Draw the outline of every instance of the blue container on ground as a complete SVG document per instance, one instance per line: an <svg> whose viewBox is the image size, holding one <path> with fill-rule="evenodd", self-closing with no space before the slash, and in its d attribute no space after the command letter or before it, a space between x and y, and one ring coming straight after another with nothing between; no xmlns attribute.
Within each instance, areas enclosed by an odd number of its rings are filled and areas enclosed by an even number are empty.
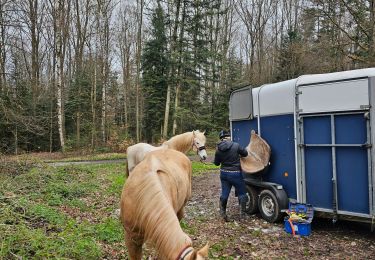
<svg viewBox="0 0 375 260"><path fill-rule="evenodd" d="M290 202L288 211L289 213L302 214L306 216L306 218L300 221L296 220L293 220L289 221L289 216L287 216L284 220L284 228L287 233L293 234L293 228L294 230L295 235L305 236L309 236L311 233L311 224L313 217L313 212L314 212L313 208L311 204L307 204L297 203Z"/></svg>

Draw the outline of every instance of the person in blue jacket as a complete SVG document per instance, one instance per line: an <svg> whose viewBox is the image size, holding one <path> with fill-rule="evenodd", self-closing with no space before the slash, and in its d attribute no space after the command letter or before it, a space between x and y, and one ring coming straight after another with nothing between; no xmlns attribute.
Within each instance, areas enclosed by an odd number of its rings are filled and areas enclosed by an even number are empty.
<svg viewBox="0 0 375 260"><path fill-rule="evenodd" d="M219 137L221 141L217 144L217 148L215 153L214 164L220 166L221 193L220 200L220 215L225 221L229 221L226 211L227 203L228 199L232 186L234 186L240 205L240 215L242 219L246 213L246 207L247 199L246 190L241 171L240 157L246 157L248 154L247 150L240 146L238 143L231 141L231 136L229 131L222 130L219 134Z"/></svg>

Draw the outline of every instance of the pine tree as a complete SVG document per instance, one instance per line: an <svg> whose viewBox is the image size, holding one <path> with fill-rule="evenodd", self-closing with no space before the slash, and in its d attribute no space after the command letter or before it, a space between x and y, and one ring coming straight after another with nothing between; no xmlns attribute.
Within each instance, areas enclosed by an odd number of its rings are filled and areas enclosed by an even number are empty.
<svg viewBox="0 0 375 260"><path fill-rule="evenodd" d="M151 39L145 43L142 58L142 65L143 77L142 81L145 93L144 118L144 136L148 142L155 142L160 135L163 122L168 79L169 61L167 57L167 39L165 29L165 18L164 11L159 2L152 14L151 25Z"/></svg>

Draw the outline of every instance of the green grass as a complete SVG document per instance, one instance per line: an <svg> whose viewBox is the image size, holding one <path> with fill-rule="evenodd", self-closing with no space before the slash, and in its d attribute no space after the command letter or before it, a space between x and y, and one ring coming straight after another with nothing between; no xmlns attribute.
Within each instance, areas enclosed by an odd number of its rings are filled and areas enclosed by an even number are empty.
<svg viewBox="0 0 375 260"><path fill-rule="evenodd" d="M210 246L209 257L215 259L225 260L230 259L235 259L229 255L223 256L224 251L228 246L227 242L225 240L214 244Z"/></svg>
<svg viewBox="0 0 375 260"><path fill-rule="evenodd" d="M105 248L110 248L118 250L118 254L122 254L118 245L123 243L123 230L117 218L113 217L112 212L117 208L122 187L125 181L124 174L124 164L114 164L71 166L54 168L50 167L34 168L26 173L18 174L8 174L4 171L0 175L0 259L7 259L22 258L31 259L52 258L97 259L102 257L110 258Z"/></svg>
<svg viewBox="0 0 375 260"><path fill-rule="evenodd" d="M125 252L123 228L113 213L119 206L120 195L125 181L125 163L113 163L111 164L75 165L59 167L41 166L27 167L21 171L2 171L0 175L0 260L20 258L31 259L58 258L80 259L117 258L126 258ZM198 162L192 162L193 174L198 174L219 168L211 164L205 164ZM190 235L196 235L197 229L183 220L180 225Z"/></svg>
<svg viewBox="0 0 375 260"><path fill-rule="evenodd" d="M183 218L180 222L180 225L184 232L190 235L191 236L193 236L197 234L197 230L196 227L192 226L190 226Z"/></svg>
<svg viewBox="0 0 375 260"><path fill-rule="evenodd" d="M23 154L15 156L6 156L0 157L3 161L16 163L25 162L48 162L46 163L55 162L67 162L86 161L105 160L109 160L126 159L126 153L120 153L105 152L101 153L92 153L83 155L75 153L37 153Z"/></svg>
<svg viewBox="0 0 375 260"><path fill-rule="evenodd" d="M119 232L119 230L122 230L122 226L119 221L112 218L105 218L101 223L97 224L95 228L97 237L99 240L108 242L109 243L120 242L124 241L124 237L122 232Z"/></svg>
<svg viewBox="0 0 375 260"><path fill-rule="evenodd" d="M211 148L209 148L205 147L207 148L206 151L209 156L213 156L214 155L216 150ZM191 150L187 152L187 155L192 156L198 156L196 150Z"/></svg>
<svg viewBox="0 0 375 260"><path fill-rule="evenodd" d="M193 175L198 175L204 172L215 170L218 170L219 168L219 166L217 166L212 163L205 163L193 161L192 163L192 167Z"/></svg>

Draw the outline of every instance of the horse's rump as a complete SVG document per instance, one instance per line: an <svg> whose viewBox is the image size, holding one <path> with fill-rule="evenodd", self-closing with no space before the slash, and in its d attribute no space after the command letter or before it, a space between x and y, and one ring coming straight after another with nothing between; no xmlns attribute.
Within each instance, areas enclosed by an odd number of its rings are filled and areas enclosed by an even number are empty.
<svg viewBox="0 0 375 260"><path fill-rule="evenodd" d="M129 174L138 163L143 160L145 156L148 152L160 149L160 147L155 147L149 144L145 143L138 143L136 144L128 147L127 150L127 177Z"/></svg>

